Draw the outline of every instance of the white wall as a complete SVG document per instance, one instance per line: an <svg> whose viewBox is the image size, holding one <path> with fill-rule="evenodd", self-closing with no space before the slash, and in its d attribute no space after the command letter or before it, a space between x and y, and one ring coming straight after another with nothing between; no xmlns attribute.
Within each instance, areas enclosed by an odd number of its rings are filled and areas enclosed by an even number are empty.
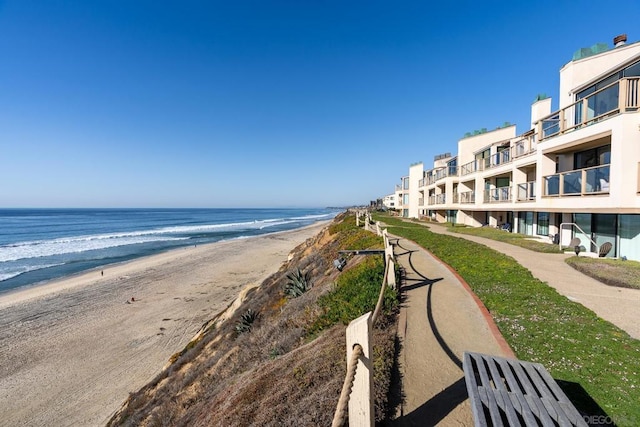
<svg viewBox="0 0 640 427"><path fill-rule="evenodd" d="M419 182L423 177L424 172L423 163L419 162L411 165L409 169L409 218L419 218L419 209L420 211L419 202L420 197L419 186Z"/></svg>
<svg viewBox="0 0 640 427"><path fill-rule="evenodd" d="M589 82L599 79L620 66L623 63L640 54L640 42L635 43L629 44L589 57L567 63L560 71L559 102L559 108L562 108L574 102L575 90Z"/></svg>

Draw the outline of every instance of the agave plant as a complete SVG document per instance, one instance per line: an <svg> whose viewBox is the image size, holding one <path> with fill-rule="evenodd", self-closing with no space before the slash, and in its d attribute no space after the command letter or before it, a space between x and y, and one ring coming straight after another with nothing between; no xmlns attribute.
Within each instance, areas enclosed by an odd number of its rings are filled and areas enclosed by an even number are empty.
<svg viewBox="0 0 640 427"><path fill-rule="evenodd" d="M258 313L252 310L253 309L249 309L241 315L241 318L236 325L235 328L238 333L248 332L252 330L252 325L258 317Z"/></svg>
<svg viewBox="0 0 640 427"><path fill-rule="evenodd" d="M300 296L310 289L312 285L310 280L310 276L309 272L304 273L298 268L295 272L291 273L286 276L288 281L284 288L284 291L286 295L292 298L295 298Z"/></svg>

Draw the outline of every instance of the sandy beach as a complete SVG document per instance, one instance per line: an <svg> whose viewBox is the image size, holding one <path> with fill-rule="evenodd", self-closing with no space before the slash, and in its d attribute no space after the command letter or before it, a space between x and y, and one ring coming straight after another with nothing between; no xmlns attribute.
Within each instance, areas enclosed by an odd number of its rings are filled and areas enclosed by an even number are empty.
<svg viewBox="0 0 640 427"><path fill-rule="evenodd" d="M302 229L257 237L184 248L118 265L110 266L70 278L0 296L0 424L15 426L102 426L125 400L130 392L137 390L161 371L171 355L181 350L204 322L222 310L247 286L258 284L278 270L293 248L318 232L328 223L324 222Z"/></svg>

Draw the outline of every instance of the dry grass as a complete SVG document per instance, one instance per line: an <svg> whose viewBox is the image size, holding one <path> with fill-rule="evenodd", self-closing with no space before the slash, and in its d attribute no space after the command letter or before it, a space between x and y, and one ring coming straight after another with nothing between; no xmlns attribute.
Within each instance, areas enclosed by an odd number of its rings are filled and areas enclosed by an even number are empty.
<svg viewBox="0 0 640 427"><path fill-rule="evenodd" d="M640 262L627 260L583 257L571 257L564 260L570 265L577 270L605 284L612 286L640 289Z"/></svg>
<svg viewBox="0 0 640 427"><path fill-rule="evenodd" d="M312 341L308 342L307 330L322 312L317 303L319 297L332 290L338 274L332 263L337 251L357 240L354 233L366 232L351 229L323 233L297 247L291 261L249 294L234 315L214 327L210 324L197 342L187 347L166 370L141 390L132 394L120 412L110 420L109 425L141 426L246 425L310 426L330 424L340 391L346 368L344 325L336 325L326 330ZM395 347L395 312L380 320L374 332L374 369L377 420L383 420L390 411L387 399ZM313 287L298 298L285 299L283 289L287 281L286 275L298 268L310 274ZM241 314L249 309L260 313L250 332L238 333L234 328ZM354 260L349 262L350 268L359 264Z"/></svg>

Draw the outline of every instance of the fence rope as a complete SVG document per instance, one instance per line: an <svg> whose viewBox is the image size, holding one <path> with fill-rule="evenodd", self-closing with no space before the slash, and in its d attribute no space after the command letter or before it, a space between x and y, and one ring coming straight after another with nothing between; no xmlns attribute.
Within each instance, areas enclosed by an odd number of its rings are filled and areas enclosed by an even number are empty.
<svg viewBox="0 0 640 427"><path fill-rule="evenodd" d="M363 347L359 344L355 344L348 365L347 373L344 382L332 423L332 427L339 427L343 426L347 418L349 397L352 389L356 371L358 359L363 355Z"/></svg>
<svg viewBox="0 0 640 427"><path fill-rule="evenodd" d="M363 347L359 344L355 344L348 364L346 376L343 385L332 423L332 427L340 427L344 425L346 421L348 413L348 404L357 368L358 359L364 354ZM381 310L383 305L385 288L388 284L388 276L389 270L393 264L393 257L390 255L385 258L385 269L381 288L378 299L371 320L372 327L374 326Z"/></svg>

